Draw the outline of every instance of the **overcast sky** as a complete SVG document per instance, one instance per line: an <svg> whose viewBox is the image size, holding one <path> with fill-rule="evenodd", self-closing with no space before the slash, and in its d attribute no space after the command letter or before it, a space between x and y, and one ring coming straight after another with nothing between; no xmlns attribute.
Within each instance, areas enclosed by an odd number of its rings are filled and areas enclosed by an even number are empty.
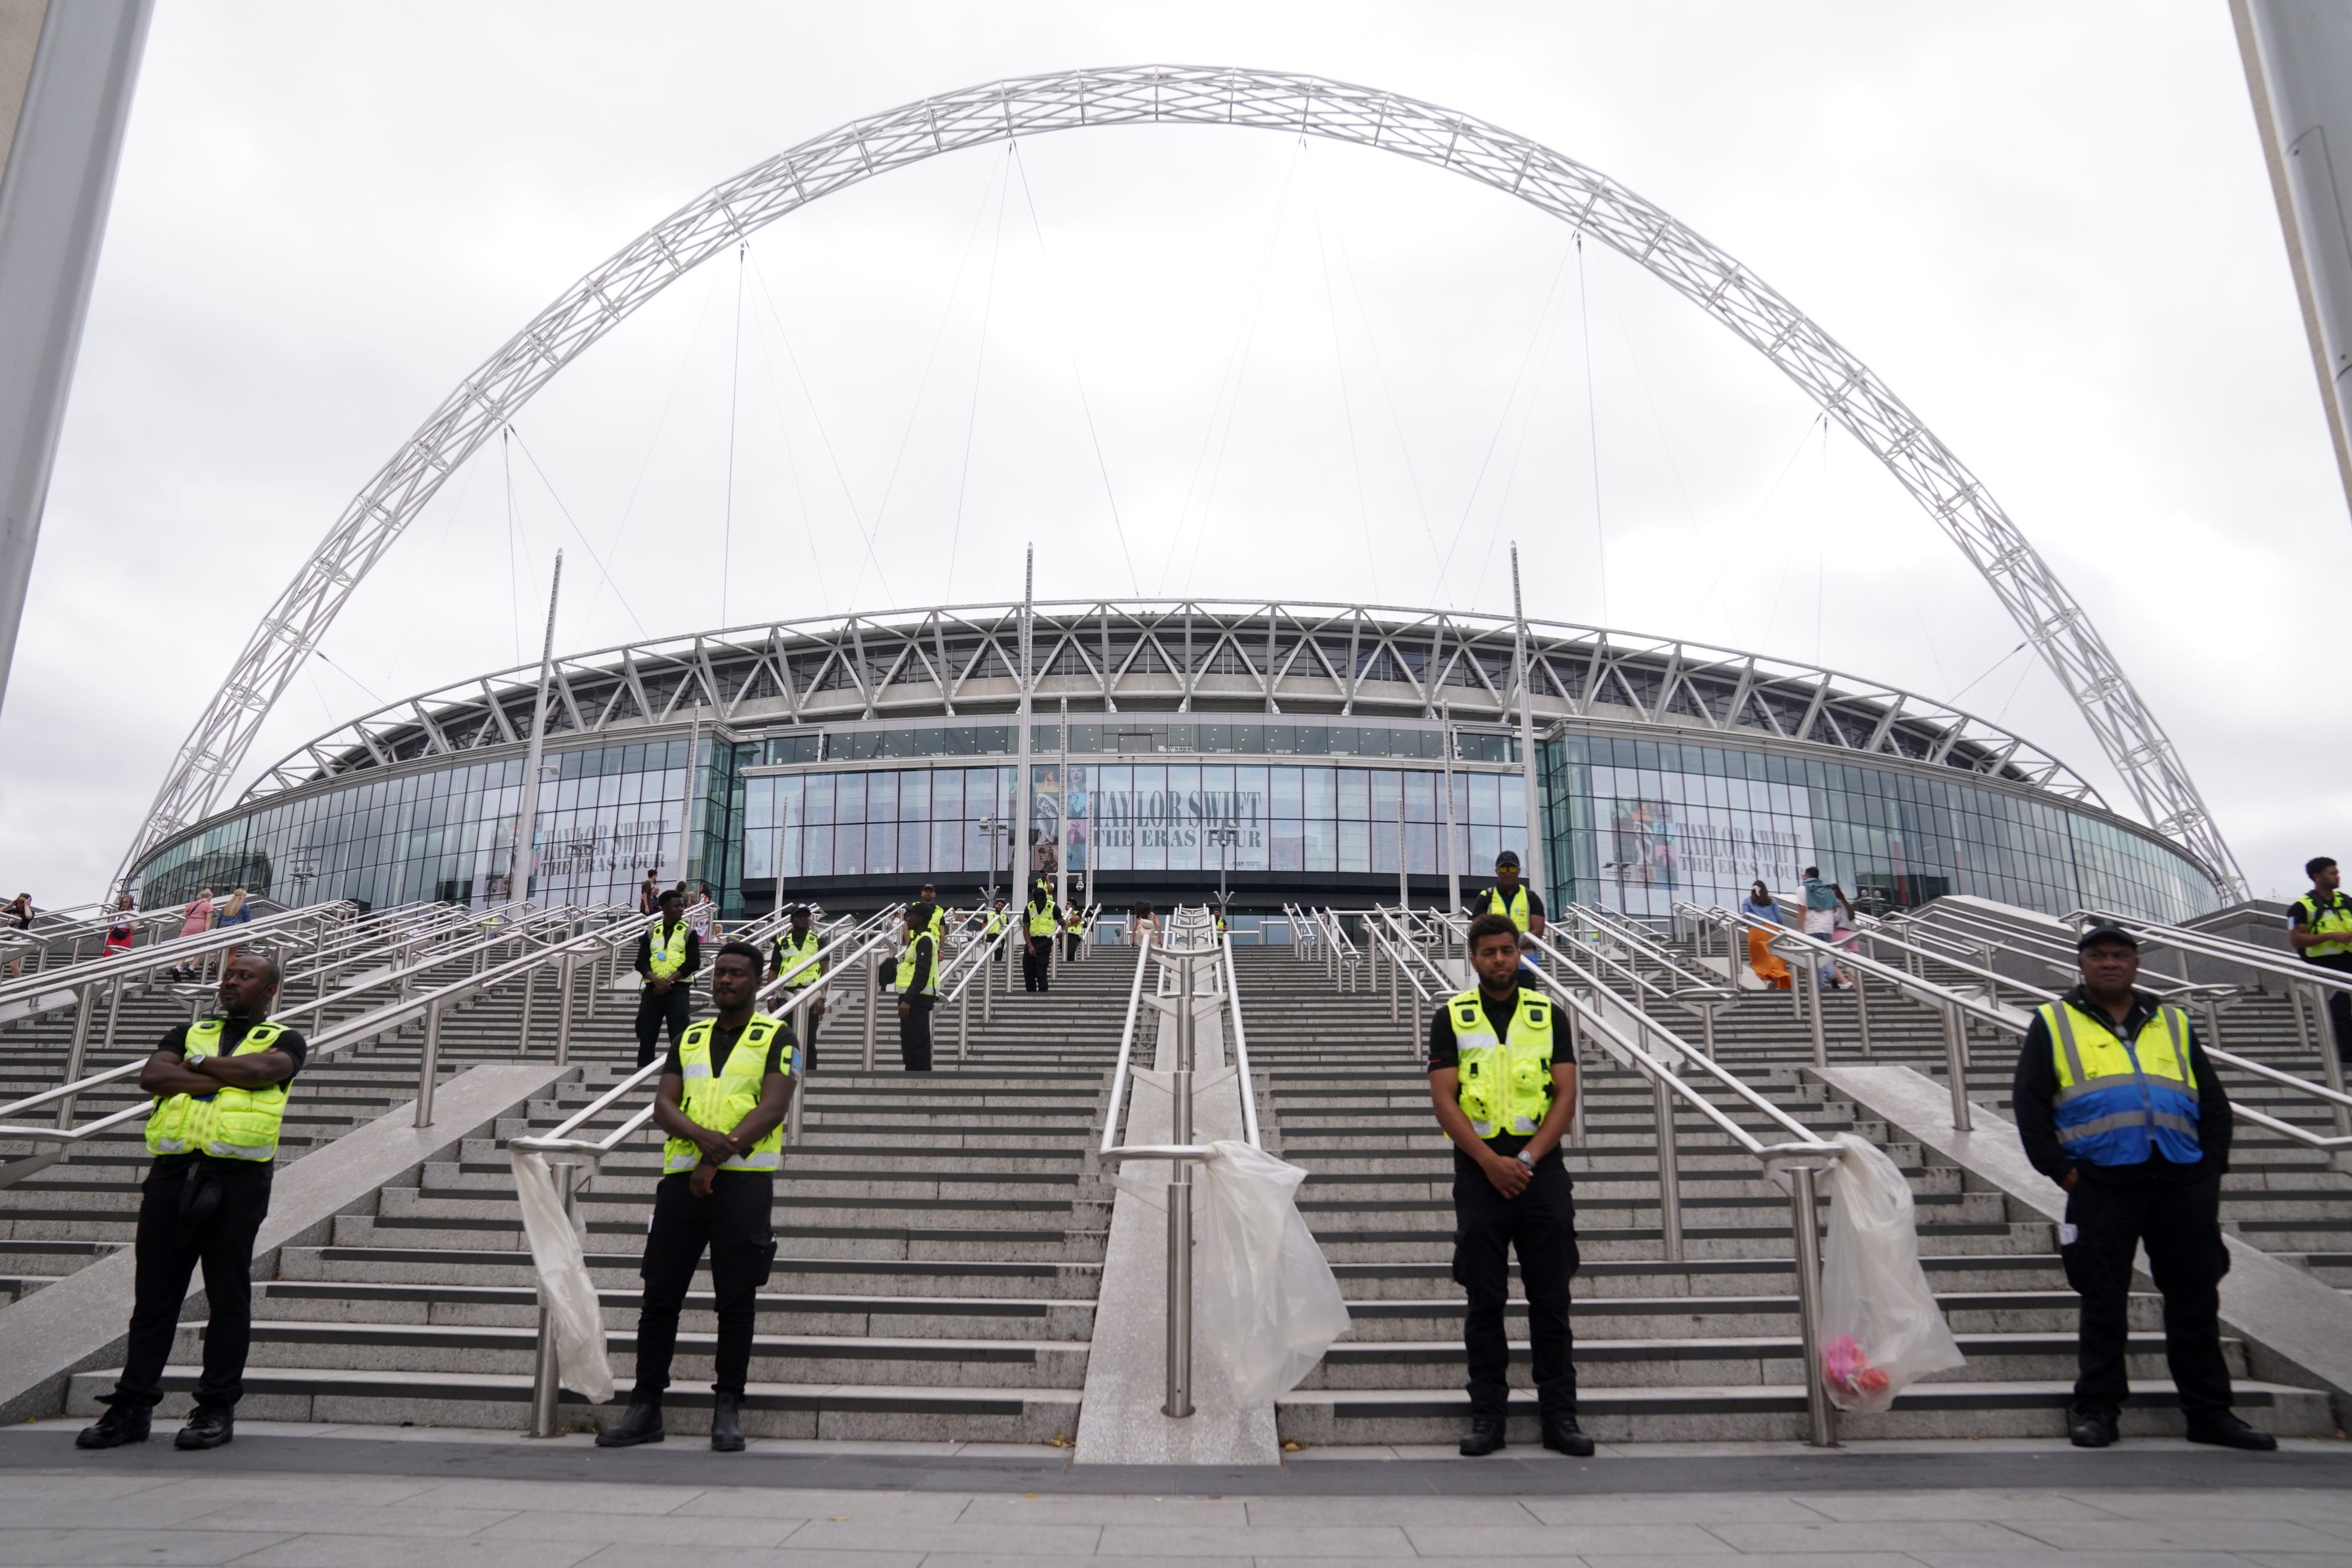
<svg viewBox="0 0 2352 1568"><path fill-rule="evenodd" d="M2131 5L162 5L147 53L0 734L0 882L61 904L100 890L180 742L265 609L352 497L458 379L581 274L716 182L848 119L1012 74L1156 61L1303 70L1399 91L1486 118L1607 172L1725 247L1871 364L1981 478L2084 604L2179 748L2259 892L2291 891L2308 854L2343 854L2347 742L2331 664L2352 545L2238 57L2222 0ZM1635 266L1500 194L1384 154L1253 131L1171 126L1060 134L935 159L821 201L681 280L559 378L442 491L362 586L270 720L246 773L365 710L534 654L552 552L568 552L559 650L775 617L1018 596L1022 542L1036 542L1041 597L1195 594L1508 610L1507 543L1522 544L1529 613L1818 661L1962 705L2055 752L2129 809L2091 733L1967 563L1890 479L1775 371Z"/></svg>

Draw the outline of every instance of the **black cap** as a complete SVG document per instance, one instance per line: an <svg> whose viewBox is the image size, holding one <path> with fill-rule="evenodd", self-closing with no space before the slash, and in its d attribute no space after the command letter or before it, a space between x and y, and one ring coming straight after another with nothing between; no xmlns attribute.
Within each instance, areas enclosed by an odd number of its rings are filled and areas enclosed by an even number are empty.
<svg viewBox="0 0 2352 1568"><path fill-rule="evenodd" d="M1514 850L1503 849L1496 858L1495 863L1497 868L1507 865L1517 868L1520 864L1519 858Z"/></svg>
<svg viewBox="0 0 2352 1568"><path fill-rule="evenodd" d="M2140 944L2138 939L2126 928L2111 922L2102 922L2090 927L2082 933L2077 943L2078 952L2085 950L2095 943L2105 942L2118 942L2137 952Z"/></svg>

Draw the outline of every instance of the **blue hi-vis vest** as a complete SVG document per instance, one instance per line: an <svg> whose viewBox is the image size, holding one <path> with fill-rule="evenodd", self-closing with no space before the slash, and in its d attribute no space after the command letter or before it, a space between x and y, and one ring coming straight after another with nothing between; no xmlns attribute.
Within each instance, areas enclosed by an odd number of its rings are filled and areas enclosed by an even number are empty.
<svg viewBox="0 0 2352 1568"><path fill-rule="evenodd" d="M2124 1041L2109 1020L2059 1001L2037 1009L2050 1035L2059 1089L2053 1106L2059 1142L2071 1158L2093 1164L2114 1166L2139 1164L2157 1152L2174 1163L2193 1164L2202 1159L2199 1132L2199 1096L2189 1051L2189 1024L2180 1008L2163 1005L2144 1023L2135 1041Z"/></svg>

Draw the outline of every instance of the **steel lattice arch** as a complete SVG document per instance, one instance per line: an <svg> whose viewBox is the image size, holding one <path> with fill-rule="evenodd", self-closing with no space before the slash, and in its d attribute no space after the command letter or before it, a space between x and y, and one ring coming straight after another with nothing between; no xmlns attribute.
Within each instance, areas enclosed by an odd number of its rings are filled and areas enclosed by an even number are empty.
<svg viewBox="0 0 2352 1568"><path fill-rule="evenodd" d="M352 594L446 479L555 374L677 278L810 201L925 158L1026 135L1118 124L1225 125L1310 135L1391 153L1458 174L1527 202L1632 258L1764 354L1887 468L1977 569L2074 700L2147 820L2200 863L2226 894L2243 896L2243 877L2173 745L2084 611L1976 477L1864 363L1725 251L1610 177L1535 142L1465 114L1390 93L1309 76L1216 68L1145 66L1020 77L931 98L848 123L772 157L702 194L574 283L457 386L358 494L258 625L230 674L182 746L124 862L124 872L215 808L242 766L260 725Z"/></svg>

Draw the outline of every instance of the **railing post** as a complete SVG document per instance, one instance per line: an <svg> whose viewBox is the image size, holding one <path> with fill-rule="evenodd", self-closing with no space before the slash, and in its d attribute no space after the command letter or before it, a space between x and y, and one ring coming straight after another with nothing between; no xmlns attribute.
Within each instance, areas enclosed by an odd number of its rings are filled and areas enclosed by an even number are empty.
<svg viewBox="0 0 2352 1568"><path fill-rule="evenodd" d="M538 1310L536 1349L531 1394L530 1437L546 1438L554 1436L557 1408L560 1394L558 1350L549 1311L543 1300ZM578 1166L564 1162L556 1167L565 1218L576 1224L576 1184Z"/></svg>
<svg viewBox="0 0 2352 1568"><path fill-rule="evenodd" d="M1171 1179L1167 1189L1168 1237L1166 1322L1166 1398L1162 1413L1171 1417L1188 1417L1193 1411L1192 1396L1192 1176L1190 1161L1172 1161ZM1176 1065L1171 1079L1172 1138L1177 1145L1189 1145L1192 1139L1192 1119L1194 963L1190 955L1180 960L1181 972Z"/></svg>
<svg viewBox="0 0 2352 1568"><path fill-rule="evenodd" d="M1815 1172L1809 1164L1790 1166L1792 1237L1809 1426L1809 1444L1825 1448L1838 1445L1835 1416L1822 1376L1821 1331L1822 1291L1820 1243L1817 1227Z"/></svg>
<svg viewBox="0 0 2352 1568"><path fill-rule="evenodd" d="M518 1055L527 1055L530 1050L534 1020L538 968L533 966L527 973L518 1049Z"/></svg>
<svg viewBox="0 0 2352 1568"><path fill-rule="evenodd" d="M863 973L865 1012L863 1026L863 1071L870 1073L876 1070L877 1026L880 994L880 973L878 962L869 963L866 958L876 950L870 948L856 960Z"/></svg>
<svg viewBox="0 0 2352 1568"><path fill-rule="evenodd" d="M1672 1091L1661 1077L1653 1081L1662 1231L1665 1261L1683 1262L1685 1250L1678 1179L1678 1159Z"/></svg>
<svg viewBox="0 0 2352 1568"><path fill-rule="evenodd" d="M1861 966L1857 965L1853 972L1852 983L1857 1013L1858 1043L1864 1059L1874 1057L1866 990L1868 976Z"/></svg>
<svg viewBox="0 0 2352 1568"><path fill-rule="evenodd" d="M959 1036L957 1059L960 1066L967 1060L971 1016L971 985L967 983L961 989L960 996Z"/></svg>
<svg viewBox="0 0 2352 1568"><path fill-rule="evenodd" d="M982 994L982 1021L984 1026L992 1024L992 999L994 994L992 971L994 962L993 952L984 955L973 983L977 984ZM1003 936L1001 932L996 944L1000 950L1005 946Z"/></svg>
<svg viewBox="0 0 2352 1568"><path fill-rule="evenodd" d="M576 956L568 951L560 963L560 978L561 994L559 1003L555 1060L559 1067L567 1066L573 1021L576 965Z"/></svg>
<svg viewBox="0 0 2352 1568"><path fill-rule="evenodd" d="M1953 1125L1956 1131L1967 1131L1972 1129L1972 1113L1967 1091L1968 1052L1964 1019L1957 1003L1947 1002L1942 1006L1948 1072L1950 1081Z"/></svg>
<svg viewBox="0 0 2352 1568"><path fill-rule="evenodd" d="M78 993L75 1021L63 1081L71 1084L83 1076L89 1032L95 1004L96 985L85 984ZM55 1124L60 1131L72 1127L78 1095L68 1095L59 1101Z"/></svg>
<svg viewBox="0 0 2352 1568"><path fill-rule="evenodd" d="M2345 1075L2327 1006L2327 993L2324 988L2311 987L2311 1001L2326 1083L2328 1088L2340 1095L2345 1090ZM2330 1101L2336 1136L2352 1135L2352 1108Z"/></svg>
<svg viewBox="0 0 2352 1568"><path fill-rule="evenodd" d="M428 1005L416 1101L415 1125L420 1128L431 1125L441 1036L442 1003L437 999Z"/></svg>

